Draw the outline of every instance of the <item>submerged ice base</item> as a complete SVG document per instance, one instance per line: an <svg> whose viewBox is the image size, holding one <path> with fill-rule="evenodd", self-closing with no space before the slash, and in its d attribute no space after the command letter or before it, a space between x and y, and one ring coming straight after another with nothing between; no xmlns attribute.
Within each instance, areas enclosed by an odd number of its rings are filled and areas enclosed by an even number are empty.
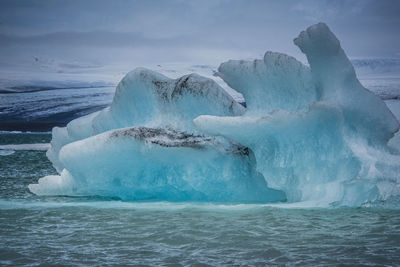
<svg viewBox="0 0 400 267"><path fill-rule="evenodd" d="M212 80L193 74L174 80L147 69L137 69L127 75L118 85L112 105L103 110L72 121L64 128L54 128L51 146L47 154L60 175L41 178L38 183L28 186L32 192L39 195L97 195L132 200L204 201L257 203L288 201L314 203L318 205L344 205L355 206L400 197L400 154L398 135L392 138L399 128L399 123L381 99L364 88L357 79L354 69L340 45L339 41L324 23L311 26L293 41L308 58L309 68L291 56L268 51L262 60L248 61L231 61L221 64L217 74L232 88L243 94L247 105L246 110Z"/></svg>

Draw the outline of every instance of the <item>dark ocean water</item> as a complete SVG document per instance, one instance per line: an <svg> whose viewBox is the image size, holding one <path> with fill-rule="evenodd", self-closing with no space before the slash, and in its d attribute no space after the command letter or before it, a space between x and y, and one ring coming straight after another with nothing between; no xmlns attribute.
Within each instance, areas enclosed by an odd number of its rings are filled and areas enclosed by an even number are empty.
<svg viewBox="0 0 400 267"><path fill-rule="evenodd" d="M48 89L44 86L41 90L11 93L1 93L0 87L0 130L7 131L49 131L55 126L64 126L73 119L102 109L110 104L112 100L115 87L103 87L78 88L70 87L72 88Z"/></svg>
<svg viewBox="0 0 400 267"><path fill-rule="evenodd" d="M0 156L0 265L49 265L83 266L102 265L203 266L263 265L334 266L396 266L400 265L400 210L379 208L304 209L270 205L253 205L193 203L139 202L125 202L97 197L39 197L30 193L27 186L43 176L56 173L45 155L45 151L15 150L12 154ZM4 134L0 135L0 144L48 143L50 139L50 134Z"/></svg>

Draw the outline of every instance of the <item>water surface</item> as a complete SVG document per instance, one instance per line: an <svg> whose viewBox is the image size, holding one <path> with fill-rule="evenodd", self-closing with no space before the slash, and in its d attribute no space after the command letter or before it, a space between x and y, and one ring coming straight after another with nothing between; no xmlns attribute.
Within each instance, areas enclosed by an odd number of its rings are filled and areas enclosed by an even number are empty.
<svg viewBox="0 0 400 267"><path fill-rule="evenodd" d="M144 265L163 266L196 265L226 266L239 265L297 265L301 266L336 265L365 265L376 266L400 264L400 210L384 208L364 208L316 209L285 208L285 205L258 205L191 203L143 202L125 202L97 197L38 197L30 193L27 186L43 176L56 173L45 155L45 151L31 151L17 150L12 154L0 157L0 265ZM47 143L51 139L49 134L9 134L1 133L0 144Z"/></svg>

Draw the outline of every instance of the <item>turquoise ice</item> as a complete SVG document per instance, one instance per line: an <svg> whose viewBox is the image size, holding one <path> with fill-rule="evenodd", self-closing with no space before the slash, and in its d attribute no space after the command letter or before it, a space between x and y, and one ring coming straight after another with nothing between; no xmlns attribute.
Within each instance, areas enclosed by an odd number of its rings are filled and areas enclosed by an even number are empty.
<svg viewBox="0 0 400 267"><path fill-rule="evenodd" d="M310 27L293 41L308 58L309 67L292 57L274 52L267 52L262 60L248 61L231 61L221 64L217 74L232 88L243 94L246 100L247 111L213 81L195 74L187 75L175 80L146 69L137 69L126 75L118 86L111 106L101 111L72 121L64 128L53 128L52 145L47 154L60 175L44 177L28 188L37 195L96 195L116 197L126 200L210 201L223 202L307 202L314 206L341 205L358 206L376 201L393 199L400 195L400 162L398 137L392 138L399 128L399 123L382 100L364 88L357 79L354 69L340 45L339 41L325 24L321 23Z"/></svg>
<svg viewBox="0 0 400 267"><path fill-rule="evenodd" d="M399 128L399 123L382 100L363 87L357 79L354 69L340 45L339 41L325 24L321 23L310 27L295 39L295 43L307 57L310 69L288 56L267 52L263 61L257 60L253 62L231 61L222 64L219 69L219 75L234 89L243 93L246 99L250 99L246 113L239 117L201 116L195 119L195 125L207 134L226 137L248 147L254 152L257 162L257 170L261 172L272 188L284 190L290 202L304 201L311 202L315 205L359 205L378 200L385 200L399 194L400 171L400 156L386 145ZM263 102L273 104L263 107Z"/></svg>
<svg viewBox="0 0 400 267"><path fill-rule="evenodd" d="M48 176L40 179L38 184L29 185L31 191L40 195L94 195L116 197L125 200L213 201L220 202L261 202L284 201L286 197L284 192L270 189L262 175L255 170L256 163L253 154L246 147L226 139L206 136L194 128L193 119L202 114L219 115L242 115L245 109L212 80L193 74L174 80L152 71L144 69L136 69L127 75L118 85L112 105L104 110L72 121L64 128L53 128L52 148L46 153L61 176Z"/></svg>

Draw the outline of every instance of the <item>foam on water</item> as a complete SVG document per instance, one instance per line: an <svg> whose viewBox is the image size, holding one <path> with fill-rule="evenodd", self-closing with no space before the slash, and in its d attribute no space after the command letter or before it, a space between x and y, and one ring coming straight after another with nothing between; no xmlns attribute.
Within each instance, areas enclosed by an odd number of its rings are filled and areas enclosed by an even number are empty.
<svg viewBox="0 0 400 267"><path fill-rule="evenodd" d="M0 156L6 156L11 155L16 152L13 150L0 150Z"/></svg>
<svg viewBox="0 0 400 267"><path fill-rule="evenodd" d="M46 151L50 148L50 144L48 143L39 143L35 144L14 144L0 145L0 151L3 150L35 150Z"/></svg>

